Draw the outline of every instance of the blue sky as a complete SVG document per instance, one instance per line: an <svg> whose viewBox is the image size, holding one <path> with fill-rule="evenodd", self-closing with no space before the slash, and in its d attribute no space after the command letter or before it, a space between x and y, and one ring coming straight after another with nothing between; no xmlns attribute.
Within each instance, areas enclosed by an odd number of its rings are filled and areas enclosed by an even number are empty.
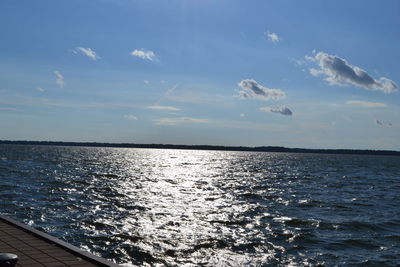
<svg viewBox="0 0 400 267"><path fill-rule="evenodd" d="M395 0L379 1L285 1L171 0L167 1L103 0L35 0L2 0L0 6L0 140L37 140L230 145L260 146L267 145L313 148L400 149L400 94L399 90L400 2Z"/></svg>

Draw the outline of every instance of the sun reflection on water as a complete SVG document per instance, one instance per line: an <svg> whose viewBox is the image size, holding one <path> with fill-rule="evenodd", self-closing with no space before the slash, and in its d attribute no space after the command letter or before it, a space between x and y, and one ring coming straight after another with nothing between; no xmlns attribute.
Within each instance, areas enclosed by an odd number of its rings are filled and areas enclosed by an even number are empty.
<svg viewBox="0 0 400 267"><path fill-rule="evenodd" d="M398 195L392 188L398 188L398 169L394 168L382 172L378 167L373 175L366 175L370 169L374 170L375 159L366 157L355 160L351 157L344 158L333 155L318 155L185 150L35 147L34 152L16 150L16 154L3 155L0 165L4 179L0 180L0 193L4 204L0 209L35 227L89 251L120 263L154 266L318 266L330 261L340 265L349 261L360 262L371 255L398 255L399 245L392 240L399 236L391 232L396 222L396 207L400 206ZM353 256L349 258L344 247L352 250ZM386 202L373 202L385 195ZM383 218L395 218L388 224ZM393 159L392 166L396 166L397 159ZM371 238L371 233L380 233ZM367 187L375 190L364 191Z"/></svg>
<svg viewBox="0 0 400 267"><path fill-rule="evenodd" d="M116 187L124 199L124 205L136 207L133 214L124 218L123 224L124 235L134 237L132 242L127 244L139 247L141 251L158 258L163 259L160 263L171 264L176 263L177 257L194 264L209 263L210 259L214 259L212 264L218 264L217 259L234 262L254 260L254 256L250 257L245 254L233 253L229 247L231 242L236 243L238 247L246 245L249 233L260 227L262 214L256 217L241 215L251 208L244 205L236 205L237 199L237 179L232 179L230 165L235 166L236 156L229 160L229 153L221 152L177 150L151 150L141 151L141 157L137 157L133 149L130 157L126 157L125 172ZM252 208L256 208L259 204L253 204ZM218 256L216 253L227 254ZM254 237L258 234L255 230ZM137 166L144 168L139 170Z"/></svg>

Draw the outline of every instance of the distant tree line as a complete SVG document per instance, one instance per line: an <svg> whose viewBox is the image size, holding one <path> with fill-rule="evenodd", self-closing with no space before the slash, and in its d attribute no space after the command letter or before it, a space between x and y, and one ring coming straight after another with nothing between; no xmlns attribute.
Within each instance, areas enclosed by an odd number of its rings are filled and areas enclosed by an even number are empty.
<svg viewBox="0 0 400 267"><path fill-rule="evenodd" d="M175 149L198 150L211 150L234 151L272 152L301 153L313 153L336 154L354 154L377 155L391 155L400 156L400 151L382 150L367 150L345 149L316 149L294 148L289 148L278 146L263 146L257 147L235 146L224 146L202 145L184 145L162 144L143 144L121 143L110 143L88 142L72 142L50 141L20 141L0 140L0 144L27 145L63 146L72 146L95 147L104 147L127 148L142 148L165 149Z"/></svg>

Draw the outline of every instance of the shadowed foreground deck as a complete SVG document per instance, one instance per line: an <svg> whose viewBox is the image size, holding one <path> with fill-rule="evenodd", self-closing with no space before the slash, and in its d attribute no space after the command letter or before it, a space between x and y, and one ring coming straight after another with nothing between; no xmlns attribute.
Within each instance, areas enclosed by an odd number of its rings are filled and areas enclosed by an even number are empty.
<svg viewBox="0 0 400 267"><path fill-rule="evenodd" d="M27 266L31 267L42 266L47 266L51 267L60 266L114 266L120 266L104 259L93 255L69 244L51 236L4 216L0 216L0 253L10 253L17 254L19 258L17 266Z"/></svg>

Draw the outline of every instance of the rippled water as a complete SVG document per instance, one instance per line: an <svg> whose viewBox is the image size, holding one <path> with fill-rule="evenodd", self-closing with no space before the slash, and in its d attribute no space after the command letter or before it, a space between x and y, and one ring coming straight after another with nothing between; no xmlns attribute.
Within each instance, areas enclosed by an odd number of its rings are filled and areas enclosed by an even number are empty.
<svg viewBox="0 0 400 267"><path fill-rule="evenodd" d="M120 263L157 266L386 266L400 266L400 157L378 156L267 153L181 150L90 148L0 145L0 212L96 254Z"/></svg>

